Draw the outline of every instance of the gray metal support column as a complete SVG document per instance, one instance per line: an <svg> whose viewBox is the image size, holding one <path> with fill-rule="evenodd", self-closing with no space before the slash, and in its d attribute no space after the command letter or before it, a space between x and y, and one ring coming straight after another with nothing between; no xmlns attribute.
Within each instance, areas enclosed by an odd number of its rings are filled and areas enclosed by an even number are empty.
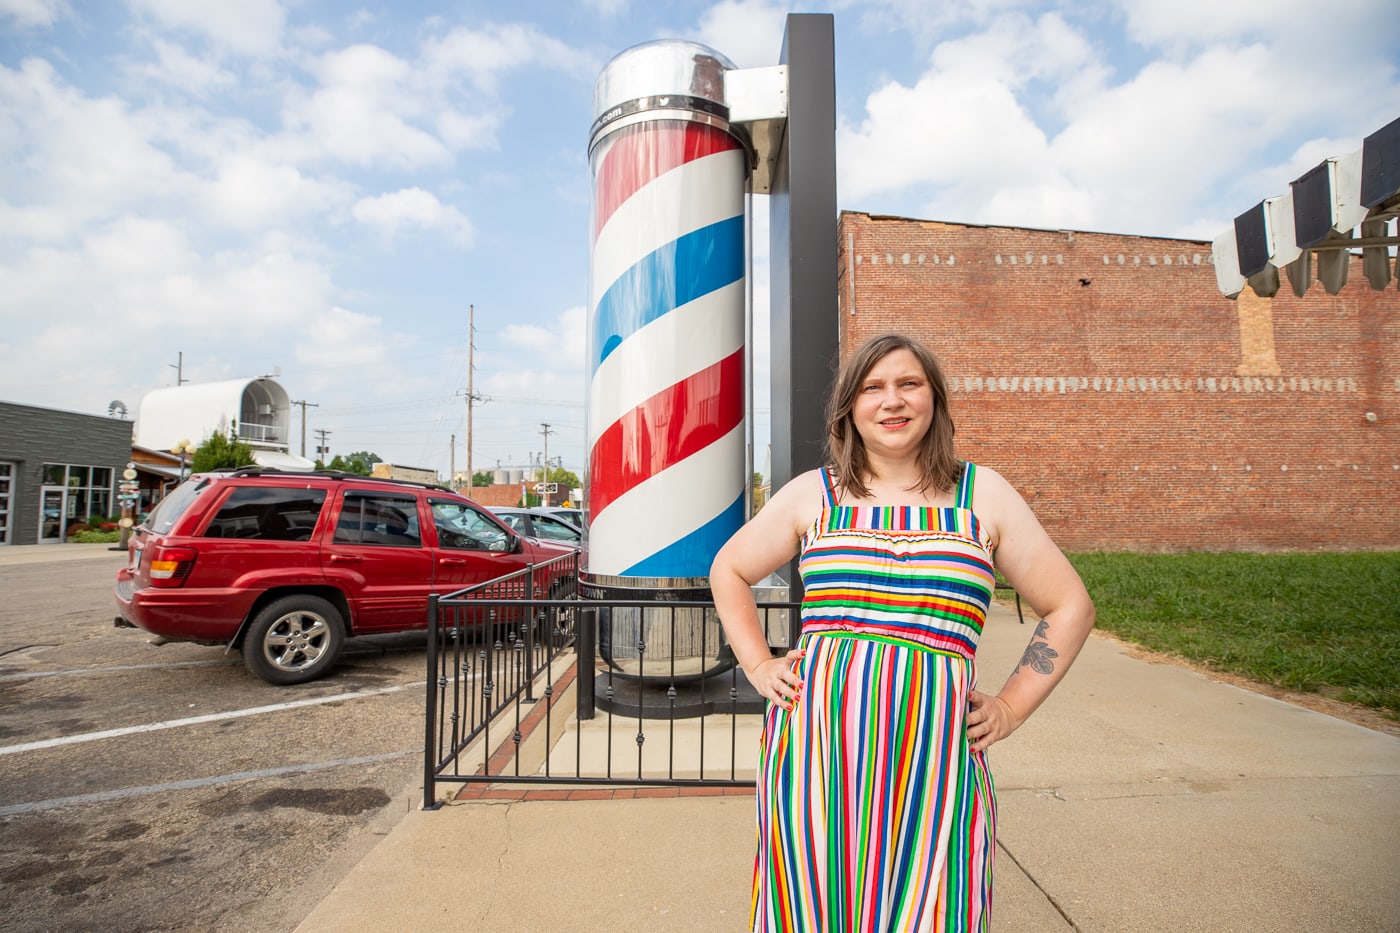
<svg viewBox="0 0 1400 933"><path fill-rule="evenodd" d="M790 14L787 21L780 63L788 67L788 120L775 166L770 201L771 391L772 486L775 490L798 474L822 465L824 449L824 406L839 358L839 313L837 297L837 223L835 133L834 26L832 14ZM785 572L794 600L802 597L795 561Z"/></svg>

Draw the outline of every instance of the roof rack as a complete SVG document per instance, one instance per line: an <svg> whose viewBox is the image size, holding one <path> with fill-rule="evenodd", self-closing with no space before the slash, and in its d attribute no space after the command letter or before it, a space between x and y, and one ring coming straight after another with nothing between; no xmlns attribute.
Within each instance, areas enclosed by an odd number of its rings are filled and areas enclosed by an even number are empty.
<svg viewBox="0 0 1400 933"><path fill-rule="evenodd" d="M436 483L428 483L404 479L370 476L343 471L323 469L319 470L303 471L286 470L273 467L253 465L239 467L224 473L231 476L277 476L293 478L304 477L319 477L340 480L367 481L443 491L459 495L455 491Z"/></svg>

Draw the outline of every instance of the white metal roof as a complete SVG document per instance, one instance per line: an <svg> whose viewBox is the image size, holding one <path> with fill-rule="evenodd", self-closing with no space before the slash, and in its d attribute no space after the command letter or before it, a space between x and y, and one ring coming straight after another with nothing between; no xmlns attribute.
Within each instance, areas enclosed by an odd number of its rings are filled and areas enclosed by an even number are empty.
<svg viewBox="0 0 1400 933"><path fill-rule="evenodd" d="M260 377L208 383L191 384L155 390L144 396L139 404L133 440L137 445L158 450L169 450L185 439L197 446L217 432L227 435L234 423L267 426L257 437L244 437L255 446L286 451L290 416L290 398L285 390L271 378Z"/></svg>

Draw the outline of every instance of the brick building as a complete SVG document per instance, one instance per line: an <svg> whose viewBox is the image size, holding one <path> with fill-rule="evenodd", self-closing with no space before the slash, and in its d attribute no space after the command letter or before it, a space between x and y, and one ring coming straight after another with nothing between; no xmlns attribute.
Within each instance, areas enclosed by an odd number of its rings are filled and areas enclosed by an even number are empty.
<svg viewBox="0 0 1400 933"><path fill-rule="evenodd" d="M1057 542L1068 550L1366 549L1400 547L1400 290L1372 291L1354 258L1348 286L1331 296L1317 283L1300 299L1285 288L1269 300L1246 291L1235 301L1217 290L1209 242L933 222L846 212L839 222L839 291L842 355L871 335L895 329L921 339L937 354L948 376L960 456L997 468L1023 493Z"/></svg>

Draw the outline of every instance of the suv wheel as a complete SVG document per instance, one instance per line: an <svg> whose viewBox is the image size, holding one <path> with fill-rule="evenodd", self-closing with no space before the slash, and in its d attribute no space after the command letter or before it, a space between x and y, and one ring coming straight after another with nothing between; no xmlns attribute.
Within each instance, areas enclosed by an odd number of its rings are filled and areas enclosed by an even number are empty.
<svg viewBox="0 0 1400 933"><path fill-rule="evenodd" d="M555 644L562 646L572 642L576 634L576 621L577 609L573 607L552 609L553 623L551 627ZM556 600L571 600L576 598L578 590L576 579L559 580L551 587L550 598Z"/></svg>
<svg viewBox="0 0 1400 933"><path fill-rule="evenodd" d="M274 600L258 613L244 636L242 651L246 666L260 678L271 684L288 685L310 681L324 675L336 660L344 640L344 627L340 612L328 601L312 595L291 595Z"/></svg>

